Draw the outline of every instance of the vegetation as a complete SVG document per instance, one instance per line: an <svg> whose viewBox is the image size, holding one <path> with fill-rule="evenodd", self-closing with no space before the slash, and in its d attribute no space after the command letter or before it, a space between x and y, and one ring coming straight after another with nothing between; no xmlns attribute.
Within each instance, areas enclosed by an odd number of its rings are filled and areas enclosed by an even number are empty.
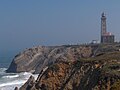
<svg viewBox="0 0 120 90"><path fill-rule="evenodd" d="M120 90L120 80L116 82L111 86L111 90Z"/></svg>
<svg viewBox="0 0 120 90"><path fill-rule="evenodd" d="M52 70L53 72L57 72L59 69L59 68L57 64L54 64L49 67L51 71Z"/></svg>

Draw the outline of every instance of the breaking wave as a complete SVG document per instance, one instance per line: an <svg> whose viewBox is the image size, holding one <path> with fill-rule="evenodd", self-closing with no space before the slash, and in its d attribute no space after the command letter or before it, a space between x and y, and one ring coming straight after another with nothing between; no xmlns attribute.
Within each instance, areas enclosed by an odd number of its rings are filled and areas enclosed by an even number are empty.
<svg viewBox="0 0 120 90"><path fill-rule="evenodd" d="M6 68L0 68L0 90L14 90L14 89L16 86L19 87L25 83L31 75L33 75L35 78L36 79L38 75L39 74L30 74L32 73L27 72L17 73L5 73Z"/></svg>

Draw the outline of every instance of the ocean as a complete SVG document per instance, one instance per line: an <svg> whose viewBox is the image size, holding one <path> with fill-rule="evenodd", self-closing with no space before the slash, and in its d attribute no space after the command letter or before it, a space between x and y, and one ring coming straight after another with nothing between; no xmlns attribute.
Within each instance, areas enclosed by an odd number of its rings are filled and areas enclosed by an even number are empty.
<svg viewBox="0 0 120 90"><path fill-rule="evenodd" d="M38 75L39 74L34 74L34 75L30 73L28 72L14 73L7 73L5 72L9 66L12 60L13 56L4 56L0 57L0 90L14 90L14 89L16 86L19 87L23 85L28 79L31 75L33 75L36 79Z"/></svg>

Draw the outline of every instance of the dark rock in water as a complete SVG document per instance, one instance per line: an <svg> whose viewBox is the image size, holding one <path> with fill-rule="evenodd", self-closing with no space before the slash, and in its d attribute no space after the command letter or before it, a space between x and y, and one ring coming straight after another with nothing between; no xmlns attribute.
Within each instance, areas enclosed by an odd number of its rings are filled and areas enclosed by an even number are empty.
<svg viewBox="0 0 120 90"><path fill-rule="evenodd" d="M17 66L17 64L13 61L12 61L9 69L8 69L5 71L11 73L12 72L16 72Z"/></svg>
<svg viewBox="0 0 120 90"><path fill-rule="evenodd" d="M30 76L30 78L28 80L19 90L32 90L32 88L33 88L35 84L35 80L33 76Z"/></svg>
<svg viewBox="0 0 120 90"><path fill-rule="evenodd" d="M74 45L72 46L51 46L47 47L43 46L34 47L26 50L22 52L17 55L16 55L11 64L7 70L7 72L15 72L13 73L21 72L25 72L40 73L42 69L46 66L53 64L56 62L61 61L72 61L77 60L84 57L90 57L92 54L92 48L89 46L82 46L78 45Z"/></svg>
<svg viewBox="0 0 120 90"><path fill-rule="evenodd" d="M18 87L14 87L16 88L13 90L19 90Z"/></svg>

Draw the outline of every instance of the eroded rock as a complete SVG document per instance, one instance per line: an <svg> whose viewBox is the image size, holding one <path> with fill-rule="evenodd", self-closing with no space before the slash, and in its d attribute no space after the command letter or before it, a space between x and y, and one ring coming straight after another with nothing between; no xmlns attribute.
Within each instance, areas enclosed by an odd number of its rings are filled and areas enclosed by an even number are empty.
<svg viewBox="0 0 120 90"><path fill-rule="evenodd" d="M54 62L63 61L74 61L84 57L90 57L92 53L92 48L89 46L85 47L87 46L69 46L71 47L63 46L56 46L52 47L38 46L39 47L34 47L26 50L22 52L17 55L16 55L8 69L7 72L15 72L13 73L20 72L25 72L40 73L43 68L47 66L56 63Z"/></svg>

